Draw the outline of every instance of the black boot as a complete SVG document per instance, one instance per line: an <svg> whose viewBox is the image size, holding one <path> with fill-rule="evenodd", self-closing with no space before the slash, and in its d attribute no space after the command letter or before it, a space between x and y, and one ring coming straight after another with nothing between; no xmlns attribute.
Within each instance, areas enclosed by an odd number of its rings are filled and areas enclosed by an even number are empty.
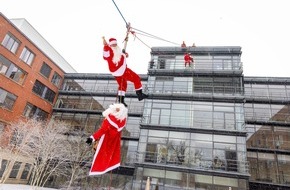
<svg viewBox="0 0 290 190"><path fill-rule="evenodd" d="M118 102L121 103L126 107L127 107L127 105L124 101L125 96L118 96Z"/></svg>
<svg viewBox="0 0 290 190"><path fill-rule="evenodd" d="M136 93L138 97L139 102L140 101L146 98L148 98L148 95L147 95L143 93L142 94L142 89L138 90L137 89Z"/></svg>

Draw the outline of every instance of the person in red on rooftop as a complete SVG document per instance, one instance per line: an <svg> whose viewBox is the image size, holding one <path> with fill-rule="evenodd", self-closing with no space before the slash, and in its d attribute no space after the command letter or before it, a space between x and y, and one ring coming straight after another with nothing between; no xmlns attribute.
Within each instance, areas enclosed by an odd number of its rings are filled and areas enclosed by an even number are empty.
<svg viewBox="0 0 290 190"><path fill-rule="evenodd" d="M186 45L184 40L181 45L182 48L186 48Z"/></svg>
<svg viewBox="0 0 290 190"><path fill-rule="evenodd" d="M192 55L191 57L191 53L185 53L184 58L185 64L185 68L187 65L187 63L189 67L192 65L190 64L194 62Z"/></svg>

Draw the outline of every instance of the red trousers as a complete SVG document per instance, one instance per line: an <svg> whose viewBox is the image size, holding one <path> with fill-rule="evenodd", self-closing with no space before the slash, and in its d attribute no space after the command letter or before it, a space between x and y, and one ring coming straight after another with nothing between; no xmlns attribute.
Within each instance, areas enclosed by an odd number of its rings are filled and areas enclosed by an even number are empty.
<svg viewBox="0 0 290 190"><path fill-rule="evenodd" d="M119 86L118 91L118 95L125 95L125 93L127 89L127 82L129 81L133 83L136 91L142 89L141 79L140 79L139 75L138 75L130 69L128 68L127 67L123 75L121 76L115 77L116 80Z"/></svg>
<svg viewBox="0 0 290 190"><path fill-rule="evenodd" d="M190 61L185 61L185 66L186 68L187 64L190 66L192 62Z"/></svg>

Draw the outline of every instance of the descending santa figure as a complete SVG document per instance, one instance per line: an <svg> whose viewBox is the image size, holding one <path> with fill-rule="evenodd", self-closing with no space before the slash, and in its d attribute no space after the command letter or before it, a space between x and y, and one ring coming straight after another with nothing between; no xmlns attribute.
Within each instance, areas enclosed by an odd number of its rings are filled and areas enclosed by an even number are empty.
<svg viewBox="0 0 290 190"><path fill-rule="evenodd" d="M94 142L98 145L95 148L95 153L93 158L92 165L90 170L89 175L100 175L112 170L120 166L121 156L121 130L125 127L127 119L128 111L124 104L118 103L109 106L109 108L102 113L105 118L99 129L92 135L87 139L86 143L90 145Z"/></svg>
<svg viewBox="0 0 290 190"><path fill-rule="evenodd" d="M194 62L192 55L191 57L191 53L185 53L184 58L185 63L185 67L186 67L188 63L189 67L192 65L190 64Z"/></svg>
<svg viewBox="0 0 290 190"><path fill-rule="evenodd" d="M133 82L135 89L139 101L143 100L143 99L148 97L148 95L144 94L142 91L142 86L140 77L134 72L129 68L127 67L126 60L127 56L128 58L128 53L123 52L119 46L117 45L117 41L114 37L109 39L109 43L108 44L103 36L103 42L104 46L103 51L103 58L108 62L108 66L111 73L115 78L118 84L118 102L123 104L127 106L125 102L124 101L125 95L127 88L127 81Z"/></svg>

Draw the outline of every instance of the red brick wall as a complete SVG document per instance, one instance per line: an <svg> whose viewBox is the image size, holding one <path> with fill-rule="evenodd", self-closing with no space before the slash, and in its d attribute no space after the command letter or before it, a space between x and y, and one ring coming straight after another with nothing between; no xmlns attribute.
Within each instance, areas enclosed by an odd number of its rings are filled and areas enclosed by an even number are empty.
<svg viewBox="0 0 290 190"><path fill-rule="evenodd" d="M18 97L15 103L12 111L5 109L0 107L0 121L9 122L14 121L20 118L23 118L22 114L27 102L29 102L47 112L51 115L53 106L57 98L58 88L50 82L52 78L55 70L63 79L64 72L48 57L34 44L12 24L5 16L0 13L0 53L16 65L28 73L25 80L23 84L19 84L3 75L4 74L0 74L0 87L14 94ZM31 91L36 80L38 80L57 94L54 100L53 104L43 99ZM12 34L21 42L15 54L14 54L1 45L2 42L5 36L9 31ZM35 55L35 57L31 65L31 66L22 61L19 57L24 47L28 47ZM43 63L44 62L49 65L52 69L49 79L45 77L40 73L40 69Z"/></svg>

